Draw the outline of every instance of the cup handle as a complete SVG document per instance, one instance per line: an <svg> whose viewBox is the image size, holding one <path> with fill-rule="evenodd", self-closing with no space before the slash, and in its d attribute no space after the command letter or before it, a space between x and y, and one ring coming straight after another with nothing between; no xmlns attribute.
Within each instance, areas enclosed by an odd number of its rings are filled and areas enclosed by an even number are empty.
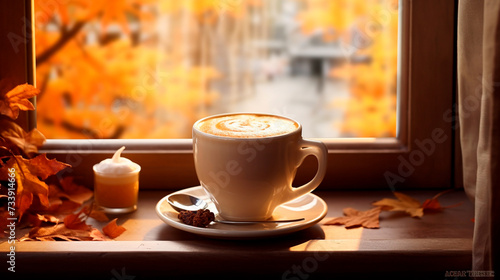
<svg viewBox="0 0 500 280"><path fill-rule="evenodd" d="M294 187L290 186L289 189L288 194L284 196L284 199L282 203L292 200L310 192L317 188L323 179L326 173L327 157L328 154L327 149L324 143L319 141L308 140L302 139L299 145L299 160L296 169L300 166L305 158L310 155L314 155L318 161L318 169L313 179L307 183L303 185L298 187Z"/></svg>

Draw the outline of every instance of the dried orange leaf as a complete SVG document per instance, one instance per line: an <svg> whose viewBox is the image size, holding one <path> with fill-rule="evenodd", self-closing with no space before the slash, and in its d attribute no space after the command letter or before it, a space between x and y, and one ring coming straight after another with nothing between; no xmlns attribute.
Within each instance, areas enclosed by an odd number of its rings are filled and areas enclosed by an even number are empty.
<svg viewBox="0 0 500 280"><path fill-rule="evenodd" d="M20 241L55 241L59 240L70 241L77 241L104 240L95 233L96 229L89 228L85 230L73 229L69 229L63 224L59 224L49 227L36 227L31 230L27 235L20 239Z"/></svg>
<svg viewBox="0 0 500 280"><path fill-rule="evenodd" d="M60 220L56 217L52 215L47 214L39 215L41 214L36 214L39 220L43 222L54 223L56 223L56 225L59 221Z"/></svg>
<svg viewBox="0 0 500 280"><path fill-rule="evenodd" d="M379 228L379 216L381 211L381 207L376 207L369 210L363 211L359 211L353 208L344 208L343 212L345 216L343 217L338 217L330 220L325 223L325 225L345 225L346 228L353 228L361 226L365 228L373 228L371 229Z"/></svg>
<svg viewBox="0 0 500 280"><path fill-rule="evenodd" d="M48 160L45 154L31 159L26 159L19 155L11 156L3 165L1 160L0 163L1 165L0 170L0 180L7 180L9 179L7 174L15 173L15 184L17 185L16 204L20 220L27 209L31 207L34 197L38 198L42 207L46 209L50 208L49 196L49 187L43 180L50 176L67 167L69 165L53 160ZM9 170L14 170L14 172L9 172Z"/></svg>
<svg viewBox="0 0 500 280"><path fill-rule="evenodd" d="M105 226L103 227L102 231L108 236L114 239L115 238L119 236L126 230L123 226L119 226L116 224L117 218L116 218L111 221Z"/></svg>
<svg viewBox="0 0 500 280"><path fill-rule="evenodd" d="M49 223L56 224L60 221L59 220L58 218L49 214L40 214L27 212L23 217L24 223L30 227L39 227L44 223Z"/></svg>
<svg viewBox="0 0 500 280"><path fill-rule="evenodd" d="M86 201L93 197L93 191L83 186L79 185L74 182L74 177L69 176L60 180L61 187L62 187L64 192L60 192L60 196L64 197L81 205L82 204Z"/></svg>
<svg viewBox="0 0 500 280"><path fill-rule="evenodd" d="M88 213L88 209L87 207L83 207L80 211L74 214L67 215L64 219L64 224L68 229L85 230L89 230L90 226L86 224L86 220Z"/></svg>
<svg viewBox="0 0 500 280"><path fill-rule="evenodd" d="M30 163L29 168L30 172L39 177L43 180L47 179L49 176L57 174L60 171L68 167L71 167L71 165L61 162L60 162L55 159L49 160L46 156L46 154L41 154L34 158L29 160Z"/></svg>
<svg viewBox="0 0 500 280"><path fill-rule="evenodd" d="M34 196L38 197L43 207L49 207L48 194L48 187L46 183L42 181L35 175L30 172L30 161L19 156L10 157L8 161L0 167L0 180L8 180L6 175L12 173L7 171L14 169L15 183L17 185L16 204L19 216L19 220L21 220L22 216L27 209L32 205ZM0 165L2 162L0 159Z"/></svg>
<svg viewBox="0 0 500 280"><path fill-rule="evenodd" d="M439 211L443 209L456 207L462 204L462 201L456 204L442 207L438 200L438 197L441 197L439 196L454 190L450 189L441 192L434 196L433 198L425 200L422 204L422 207L424 210Z"/></svg>
<svg viewBox="0 0 500 280"><path fill-rule="evenodd" d="M82 205L70 200L62 200L58 198L51 197L49 196L50 207L46 210L43 212L49 213L55 216L60 219L62 219L66 216L73 213L75 211ZM48 193L52 192L52 187L50 192Z"/></svg>
<svg viewBox="0 0 500 280"><path fill-rule="evenodd" d="M107 239L98 229L94 228L93 228L90 233L90 237L91 236L93 241L103 241Z"/></svg>
<svg viewBox="0 0 500 280"><path fill-rule="evenodd" d="M17 119L19 114L19 110L33 110L36 108L34 106L28 99L38 95L40 92L39 90L31 85L27 84L23 84L17 86L4 95L0 100L0 114L7 116L13 119Z"/></svg>
<svg viewBox="0 0 500 280"><path fill-rule="evenodd" d="M436 199L426 199L422 204L422 208L425 210L433 210L438 211L442 209L443 209L438 200Z"/></svg>
<svg viewBox="0 0 500 280"><path fill-rule="evenodd" d="M7 174L9 174L7 169L11 168L15 168L14 172L16 175L22 173L29 173L40 178L42 180L46 180L49 176L54 175L58 172L67 167L71 167L68 164L60 162L55 159L49 160L44 153L34 158L30 159L26 159L21 156L17 155L14 157L10 157L8 161L3 165L0 170L5 171L5 172L0 173L0 180L8 180Z"/></svg>
<svg viewBox="0 0 500 280"><path fill-rule="evenodd" d="M105 212L104 211L99 209L99 207L97 207L94 203L94 206L90 212L89 217L90 217L98 221L103 222L109 221L109 219Z"/></svg>
<svg viewBox="0 0 500 280"><path fill-rule="evenodd" d="M382 210L395 211L403 211L409 214L413 217L423 217L423 209L419 201L407 195L397 192L393 192L397 199L384 198L384 199L378 201L373 203L374 206L382 207Z"/></svg>
<svg viewBox="0 0 500 280"><path fill-rule="evenodd" d="M21 127L11 120L7 118L0 115L0 127L3 127L0 131L0 146L3 146L8 149L12 150L13 153L19 154L23 151L26 155L30 155L38 152L38 147L42 146L46 139L36 128L27 133Z"/></svg>

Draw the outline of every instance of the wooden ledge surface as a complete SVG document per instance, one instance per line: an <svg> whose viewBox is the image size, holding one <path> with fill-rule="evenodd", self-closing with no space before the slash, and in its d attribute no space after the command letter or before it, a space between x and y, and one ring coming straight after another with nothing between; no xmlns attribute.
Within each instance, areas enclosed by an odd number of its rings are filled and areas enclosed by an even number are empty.
<svg viewBox="0 0 500 280"><path fill-rule="evenodd" d="M342 216L342 209L349 206L363 211L371 208L371 203L380 199L393 197L390 191L323 191L314 192L328 203L328 213L325 219L313 227L295 233L267 239L249 240L216 240L181 231L164 224L156 215L154 208L156 204L169 191L145 191L140 193L138 209L135 213L118 216L118 223L128 229L114 241L50 242L15 242L16 275L33 275L78 272L78 276L101 276L107 279L123 276L212 275L245 278L251 278L257 275L277 279L305 279L311 276L364 276L389 275L404 276L413 275L417 277L432 274L443 279L447 271L461 271L470 270L472 261L473 206L462 191L456 191L445 194L439 200L443 206L464 202L460 206L433 213L425 213L422 218L412 218L401 212L382 212L380 218L380 229L346 229L342 226L328 226L324 223L334 217ZM438 191L406 191L404 192L422 201L435 195ZM11 245L4 241L0 246L0 252L5 258ZM101 228L105 223L93 222L94 226Z"/></svg>

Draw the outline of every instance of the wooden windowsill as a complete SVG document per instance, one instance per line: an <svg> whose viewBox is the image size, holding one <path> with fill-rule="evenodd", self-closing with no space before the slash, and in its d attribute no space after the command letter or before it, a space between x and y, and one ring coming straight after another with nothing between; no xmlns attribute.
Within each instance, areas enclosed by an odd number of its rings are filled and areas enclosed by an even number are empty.
<svg viewBox="0 0 500 280"><path fill-rule="evenodd" d="M351 207L361 210L369 209L372 202L393 195L388 191L320 191L315 193L326 201L329 207L327 216L318 224L308 229L275 238L256 240L215 240L180 231L165 224L157 217L154 208L157 202L170 191L142 191L140 195L138 211L118 217L118 223L126 227L126 231L114 241L74 242L15 242L16 274L49 275L66 275L71 270L71 276L99 276L105 279L130 276L140 279L144 276L162 276L166 279L179 275L221 275L241 279L267 276L274 279L307 279L311 276L327 277L342 276L352 277L357 276L427 276L431 274L443 279L447 271L462 271L471 269L471 256L473 225L473 207L462 191L450 192L439 199L443 206L463 202L461 206L434 213L426 213L422 219L416 219L399 212L381 212L380 229L346 229L342 226L325 226L325 222L331 218L341 216L343 207ZM422 201L435 195L438 191L412 191L407 193ZM4 241L0 246L1 255L6 256L11 245ZM98 228L104 224L95 223Z"/></svg>

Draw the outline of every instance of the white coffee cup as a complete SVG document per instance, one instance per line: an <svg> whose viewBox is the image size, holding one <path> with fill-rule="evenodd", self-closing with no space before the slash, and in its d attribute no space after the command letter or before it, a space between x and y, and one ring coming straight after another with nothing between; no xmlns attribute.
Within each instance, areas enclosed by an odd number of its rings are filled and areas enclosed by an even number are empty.
<svg viewBox="0 0 500 280"><path fill-rule="evenodd" d="M202 187L206 190L222 218L241 221L250 220L263 220L271 218L274 210L278 206L313 191L321 182L326 172L327 152L326 146L322 142L303 139L301 135L302 128L299 123L288 118L275 115L252 113L232 113L207 117L196 122L193 126L193 144L195 168ZM307 155L314 155L318 161L318 169L313 179L300 187L291 187L298 168ZM215 122L225 119L228 124L237 130L236 134L206 130L206 123ZM275 126L268 134L255 131L245 132L246 125L260 127L270 125L261 120L269 118L272 127L275 122L280 124ZM241 119L246 117L250 118L241 125ZM252 124L252 116L256 117ZM288 126L293 123L293 127Z"/></svg>

